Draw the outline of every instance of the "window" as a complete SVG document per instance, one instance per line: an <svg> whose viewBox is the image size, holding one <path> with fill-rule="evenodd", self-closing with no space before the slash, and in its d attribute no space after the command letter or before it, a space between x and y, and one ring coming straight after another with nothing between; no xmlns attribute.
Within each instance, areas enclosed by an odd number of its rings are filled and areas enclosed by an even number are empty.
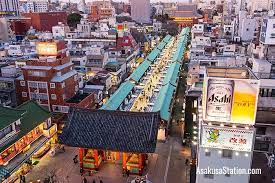
<svg viewBox="0 0 275 183"><path fill-rule="evenodd" d="M211 152L207 151L206 153L205 151L205 156L210 156L211 154Z"/></svg>
<svg viewBox="0 0 275 183"><path fill-rule="evenodd" d="M64 94L62 96L64 101L66 99L66 95Z"/></svg>
<svg viewBox="0 0 275 183"><path fill-rule="evenodd" d="M232 150L227 150L223 149L222 152L222 156L223 158L227 158L232 159L232 154L233 154Z"/></svg>
<svg viewBox="0 0 275 183"><path fill-rule="evenodd" d="M209 179L213 179L214 178L214 174L204 174L204 177Z"/></svg>
<svg viewBox="0 0 275 183"><path fill-rule="evenodd" d="M52 100L56 100L56 94L51 94L51 98Z"/></svg>
<svg viewBox="0 0 275 183"><path fill-rule="evenodd" d="M78 89L78 85L75 86L75 90L77 93Z"/></svg>
<svg viewBox="0 0 275 183"><path fill-rule="evenodd" d="M47 88L47 83L42 82L38 82L38 88Z"/></svg>
<svg viewBox="0 0 275 183"><path fill-rule="evenodd" d="M25 86L25 81L20 81L20 86Z"/></svg>
<svg viewBox="0 0 275 183"><path fill-rule="evenodd" d="M65 83L63 81L61 85L63 89L64 87L65 89Z"/></svg>
<svg viewBox="0 0 275 183"><path fill-rule="evenodd" d="M77 75L74 76L74 81L77 81Z"/></svg>
<svg viewBox="0 0 275 183"><path fill-rule="evenodd" d="M55 88L55 83L50 83L50 88Z"/></svg>
<svg viewBox="0 0 275 183"><path fill-rule="evenodd" d="M275 24L273 24L273 28L275 28Z"/></svg>
<svg viewBox="0 0 275 183"><path fill-rule="evenodd" d="M30 76L41 77L45 77L46 76L46 72L42 71L37 71L29 70L28 73Z"/></svg>
<svg viewBox="0 0 275 183"><path fill-rule="evenodd" d="M26 92L22 92L22 97L27 97L27 93Z"/></svg>
<svg viewBox="0 0 275 183"><path fill-rule="evenodd" d="M257 127L256 130L256 134L259 135L265 135L266 133L266 127Z"/></svg>

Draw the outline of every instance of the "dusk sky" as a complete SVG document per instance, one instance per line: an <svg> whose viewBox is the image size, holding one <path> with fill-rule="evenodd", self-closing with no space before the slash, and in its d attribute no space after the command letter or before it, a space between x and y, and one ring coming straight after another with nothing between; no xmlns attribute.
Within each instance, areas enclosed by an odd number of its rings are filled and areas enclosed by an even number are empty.
<svg viewBox="0 0 275 183"><path fill-rule="evenodd" d="M161 2L159 1L166 2L188 2L188 0L152 0L149 2ZM119 2L129 2L129 0L114 0L112 1ZM80 2L80 0L71 0L71 2ZM85 2L91 2L94 0L85 0ZM67 2L70 0L62 0L61 1Z"/></svg>

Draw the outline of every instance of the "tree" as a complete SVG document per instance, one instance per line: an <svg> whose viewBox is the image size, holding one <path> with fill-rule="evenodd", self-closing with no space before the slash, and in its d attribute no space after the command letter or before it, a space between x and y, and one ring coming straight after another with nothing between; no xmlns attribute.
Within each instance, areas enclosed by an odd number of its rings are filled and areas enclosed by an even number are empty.
<svg viewBox="0 0 275 183"><path fill-rule="evenodd" d="M173 21L169 21L169 22L166 23L168 24L163 24L163 29L165 29L167 33L171 35L172 36L174 36L178 34L178 25L177 23Z"/></svg>
<svg viewBox="0 0 275 183"><path fill-rule="evenodd" d="M79 24L82 17L79 13L71 13L70 15L69 13L67 20L67 24L71 27L76 28L77 24Z"/></svg>

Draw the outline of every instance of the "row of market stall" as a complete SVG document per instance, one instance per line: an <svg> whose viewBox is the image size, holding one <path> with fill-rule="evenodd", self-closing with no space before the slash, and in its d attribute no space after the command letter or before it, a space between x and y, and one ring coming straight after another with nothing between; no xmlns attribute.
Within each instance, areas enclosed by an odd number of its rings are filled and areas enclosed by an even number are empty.
<svg viewBox="0 0 275 183"><path fill-rule="evenodd" d="M161 122L170 120L170 105L172 102L174 94L176 90L179 73L182 63L182 58L185 50L187 38L189 33L189 28L184 28L177 37L167 36L153 50L137 68L126 80L100 109L94 111L83 109L72 109L70 112L70 120L66 125L60 137L60 142L67 145L79 148L80 168L81 172L86 171L98 171L103 162L118 162L122 164L123 173L142 174L148 158L148 153L154 153Z"/></svg>

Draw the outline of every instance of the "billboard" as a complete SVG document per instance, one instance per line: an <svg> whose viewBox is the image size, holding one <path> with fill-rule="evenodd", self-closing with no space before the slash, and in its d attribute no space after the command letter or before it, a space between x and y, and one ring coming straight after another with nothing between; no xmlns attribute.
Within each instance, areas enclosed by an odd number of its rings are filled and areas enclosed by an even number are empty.
<svg viewBox="0 0 275 183"><path fill-rule="evenodd" d="M238 151L247 151L247 152L252 150L253 138L254 131L252 130L241 129L231 128L227 128L212 126L202 126L201 145L201 146L206 147L213 148L226 149Z"/></svg>
<svg viewBox="0 0 275 183"><path fill-rule="evenodd" d="M0 18L0 40L4 41L8 41L9 40L8 27L7 19L3 18Z"/></svg>
<svg viewBox="0 0 275 183"><path fill-rule="evenodd" d="M229 123L246 124L253 125L255 122L259 89L259 80L253 79L238 79L214 77L205 77L204 83L203 96L203 121L222 122Z"/></svg>
<svg viewBox="0 0 275 183"><path fill-rule="evenodd" d="M56 56L58 52L57 48L57 44L56 43L40 42L38 44L37 42L36 48L37 54L47 56Z"/></svg>

